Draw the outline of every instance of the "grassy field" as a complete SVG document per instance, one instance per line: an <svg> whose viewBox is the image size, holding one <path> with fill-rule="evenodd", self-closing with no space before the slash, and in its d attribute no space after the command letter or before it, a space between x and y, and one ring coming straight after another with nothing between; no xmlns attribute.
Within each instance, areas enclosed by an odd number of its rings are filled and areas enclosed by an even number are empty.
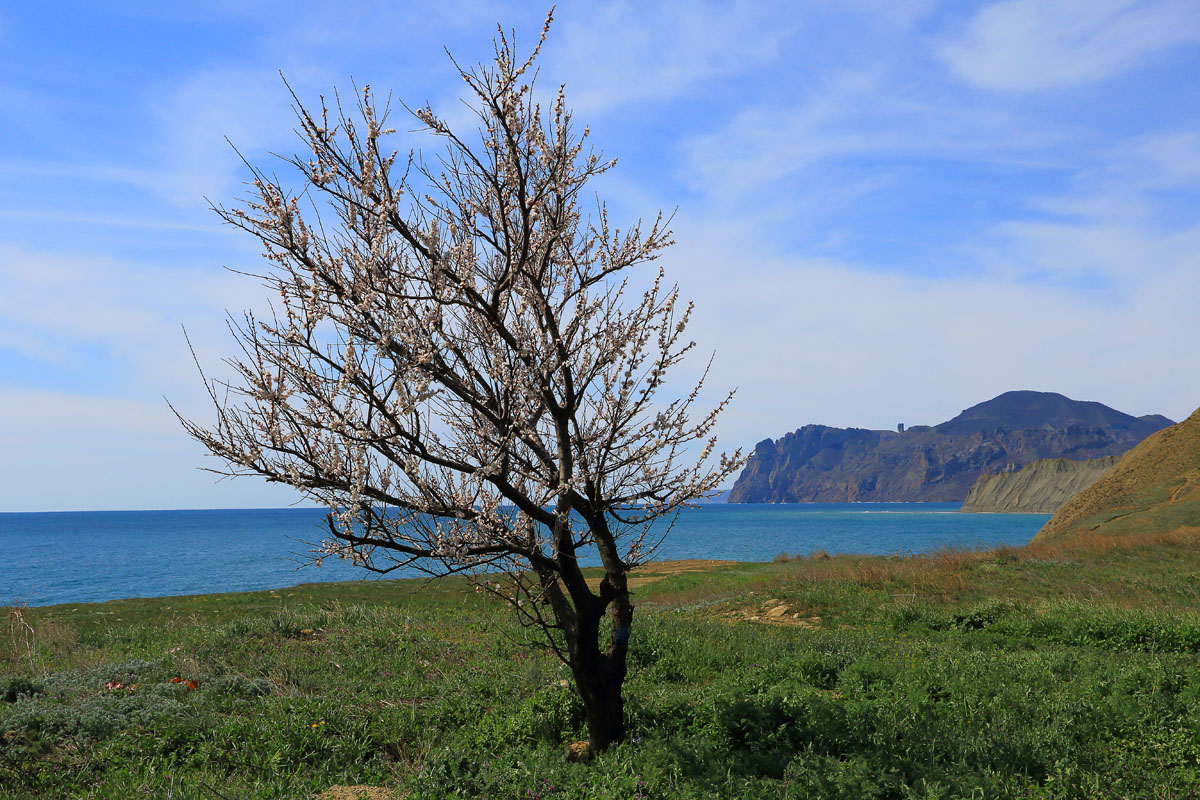
<svg viewBox="0 0 1200 800"><path fill-rule="evenodd" d="M1081 549L1048 546L912 558L815 557L707 567L703 572L650 566L640 584L627 693L632 736L588 765L566 761L566 744L583 736L582 716L564 671L548 654L524 647L524 634L493 601L455 580L303 585L287 590L6 610L6 628L0 638L0 798L353 798L372 786L372 797L603 798L752 797L777 798L1200 798L1200 556L1194 536L1177 535L1139 544L1109 537Z"/></svg>

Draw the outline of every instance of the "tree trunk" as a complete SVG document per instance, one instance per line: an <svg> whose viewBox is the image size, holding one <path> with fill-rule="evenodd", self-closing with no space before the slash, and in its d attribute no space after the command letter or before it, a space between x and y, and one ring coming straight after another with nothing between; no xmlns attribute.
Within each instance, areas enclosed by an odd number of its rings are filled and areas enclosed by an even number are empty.
<svg viewBox="0 0 1200 800"><path fill-rule="evenodd" d="M618 676L603 666L595 674L580 676L581 668L576 668L576 681L585 710L589 745L597 752L605 750L611 745L623 741L625 734L625 725L622 689L625 669L623 664Z"/></svg>
<svg viewBox="0 0 1200 800"><path fill-rule="evenodd" d="M626 662L633 610L627 589L614 592L606 575L601 587L601 601L576 616L577 628L570 655L575 683L585 710L590 745L597 753L623 740L625 735L623 685L627 672ZM605 616L611 619L611 638L606 649L601 651L599 639L600 625ZM624 575L619 582L624 585Z"/></svg>

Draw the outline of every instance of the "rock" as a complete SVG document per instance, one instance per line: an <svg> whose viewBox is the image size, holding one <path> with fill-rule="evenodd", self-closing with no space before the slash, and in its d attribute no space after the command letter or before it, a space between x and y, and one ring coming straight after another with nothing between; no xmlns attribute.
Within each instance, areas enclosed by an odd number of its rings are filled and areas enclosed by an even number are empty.
<svg viewBox="0 0 1200 800"><path fill-rule="evenodd" d="M962 501L981 474L1016 471L1031 461L1049 458L1091 459L1122 454L1171 422L1162 416L1133 417L1098 403L1077 401L1054 393L1015 390L967 409L951 420L932 427L914 424L902 432L807 425L777 440L760 441L728 497L730 503L787 502L855 502Z"/></svg>
<svg viewBox="0 0 1200 800"><path fill-rule="evenodd" d="M981 475L969 492L959 511L966 512L1052 513L1081 491L1096 481L1119 461L1119 456L1106 456L1096 459L1087 460L1055 459L1042 459L1031 462L1017 471Z"/></svg>
<svg viewBox="0 0 1200 800"><path fill-rule="evenodd" d="M577 762L589 762L594 755L589 742L585 741L577 741L568 744L568 761Z"/></svg>

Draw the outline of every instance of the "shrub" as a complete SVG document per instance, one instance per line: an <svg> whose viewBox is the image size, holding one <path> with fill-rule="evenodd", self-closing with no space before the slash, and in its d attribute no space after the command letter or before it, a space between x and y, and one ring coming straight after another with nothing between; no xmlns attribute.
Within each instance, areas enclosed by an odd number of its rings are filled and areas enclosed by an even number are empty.
<svg viewBox="0 0 1200 800"><path fill-rule="evenodd" d="M45 688L41 683L23 676L13 676L8 678L0 679L0 702L12 703L24 697L30 697L45 693Z"/></svg>

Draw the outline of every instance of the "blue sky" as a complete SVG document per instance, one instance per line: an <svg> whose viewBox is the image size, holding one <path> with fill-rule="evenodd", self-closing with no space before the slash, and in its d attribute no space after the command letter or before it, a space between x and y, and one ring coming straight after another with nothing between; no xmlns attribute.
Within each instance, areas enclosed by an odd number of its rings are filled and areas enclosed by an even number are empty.
<svg viewBox="0 0 1200 800"><path fill-rule="evenodd" d="M970 3L880 0L812 0L801 3L561 3L540 65L545 86L566 82L568 99L598 146L621 161L595 188L626 221L675 208L676 247L664 258L671 275L698 304L693 336L717 357L710 385L740 389L721 430L723 446L748 446L810 422L875 427L938 422L985 398L1015 388L1057 391L1136 414L1163 413L1179 420L1200 405L1200 10L1194 0L1014 0ZM291 492L247 481L220 482L195 469L207 459L180 431L162 397L203 418L203 394L180 329L185 324L206 366L232 350L222 314L262 304L262 288L222 267L255 268L257 244L219 224L204 200L234 201L246 174L225 136L257 165L297 146L281 71L306 102L356 81L462 120L460 85L442 46L467 63L486 57L498 21L532 44L548 6L519 3L110 3L6 4L0 19L0 510L274 506L292 501ZM437 149L399 126L397 146Z"/></svg>

